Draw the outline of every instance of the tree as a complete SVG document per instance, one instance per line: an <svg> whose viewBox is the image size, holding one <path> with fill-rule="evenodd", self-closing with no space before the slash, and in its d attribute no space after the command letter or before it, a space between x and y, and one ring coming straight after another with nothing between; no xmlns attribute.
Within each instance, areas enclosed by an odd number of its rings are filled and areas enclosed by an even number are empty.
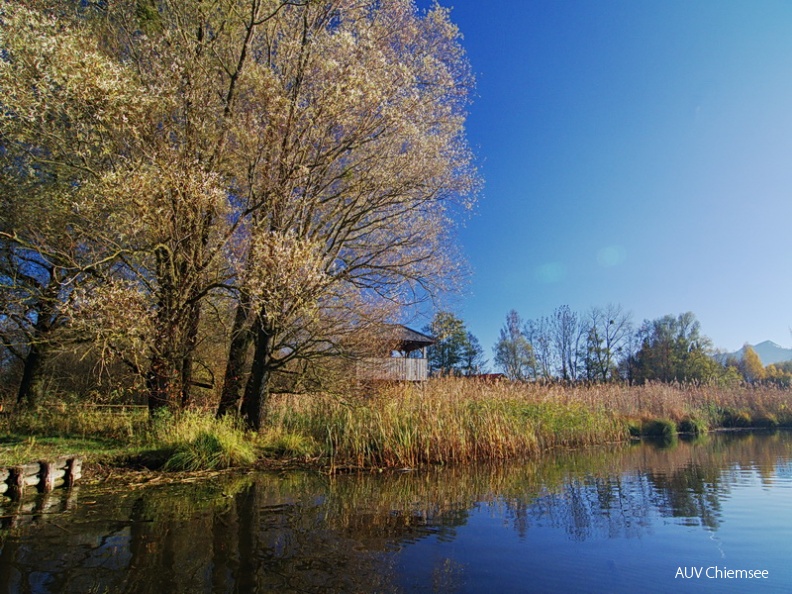
<svg viewBox="0 0 792 594"><path fill-rule="evenodd" d="M431 323L424 328L424 332L433 337L436 341L429 351L429 371L434 375L460 375L468 340L468 335L463 321L450 312L441 312L436 313Z"/></svg>
<svg viewBox="0 0 792 594"><path fill-rule="evenodd" d="M534 320L529 320L524 323L522 330L522 334L531 346L533 355L533 364L531 369L534 380L540 378L546 380L551 380L556 361L554 356L552 331L551 322L547 317L541 317Z"/></svg>
<svg viewBox="0 0 792 594"><path fill-rule="evenodd" d="M227 186L218 164L223 163L227 127L220 113L230 114L234 99L233 72L224 71L206 55L228 57L229 46L205 34L205 6L184 2L158 3L158 11L144 2L101 4L50 0L34 3L39 10L6 6L3 46L6 59L3 63L3 135L5 147L17 148L26 161L15 160L6 172L34 171L38 186L48 190L45 214L62 212L70 216L68 241L56 241L58 227L47 226L24 246L37 254L39 260L55 264L48 276L71 290L67 305L61 289L60 304L75 328L92 340L103 354L119 355L147 380L151 408L188 403L201 309L217 280L222 251L228 237ZM51 245L68 245L79 258L53 258ZM91 287L75 280L88 273L99 278ZM29 204L30 196L13 198L16 208ZM65 201L65 209L53 208L53 196ZM219 12L231 8L227 2L215 5ZM169 18L178 19L182 30L176 30ZM15 231L11 239L20 244L21 234Z"/></svg>
<svg viewBox="0 0 792 594"><path fill-rule="evenodd" d="M267 50L256 52L256 70L269 84L267 92L256 95L255 135L239 134L246 147L245 175L237 178L247 233L240 243L236 289L238 295L220 414L239 406L253 428L262 424L271 376L291 362L344 355L344 333L379 320L388 306L411 304L435 293L457 277L458 259L449 250L449 208L473 195L477 182L464 136L464 108L471 80L456 29L439 6L420 17L408 0L355 2L340 1L286 6L254 34L253 46ZM278 264L292 260L291 252L303 258L302 272L311 282L297 283ZM262 257L273 265L261 266Z"/></svg>
<svg viewBox="0 0 792 594"><path fill-rule="evenodd" d="M431 323L422 330L433 337L436 341L429 351L429 366L431 374L440 375L470 375L481 373L486 364L483 355L483 350L477 338L467 330L463 321L452 313L440 311L436 313Z"/></svg>
<svg viewBox="0 0 792 594"><path fill-rule="evenodd" d="M792 362L783 362L775 364L771 364L766 367L766 380L781 387L789 387L792 383Z"/></svg>
<svg viewBox="0 0 792 594"><path fill-rule="evenodd" d="M494 348L496 366L502 370L509 378L519 381L523 381L531 377L535 366L535 360L533 350L523 331L523 323L519 315L515 310L511 310L507 315L505 324L500 331L499 339Z"/></svg>
<svg viewBox="0 0 792 594"><path fill-rule="evenodd" d="M64 307L78 288L86 289L114 258L116 247L95 242L96 232L106 221L103 205L83 190L87 179L97 177L112 164L109 156L121 145L129 130L121 124L145 110L145 100L135 96L137 86L130 71L105 56L90 30L85 12L71 3L41 1L35 4L48 9L49 14L6 2L0 10L0 87L4 89L0 102L0 289L2 296L0 333L4 346L24 364L17 402L33 404L42 391L44 365L50 353L63 343L63 329L68 318Z"/></svg>
<svg viewBox="0 0 792 594"><path fill-rule="evenodd" d="M468 376L487 373L487 365L488 361L484 358L484 351L477 337L470 332L467 332L466 340L462 352L461 368L463 375Z"/></svg>
<svg viewBox="0 0 792 594"><path fill-rule="evenodd" d="M586 348L585 365L587 379L604 382L614 378L617 374L617 366L631 331L630 313L624 311L620 305L609 304L603 308L595 307L591 309L585 322Z"/></svg>
<svg viewBox="0 0 792 594"><path fill-rule="evenodd" d="M669 315L650 321L644 321L638 333L641 346L635 357L635 367L634 378L641 383L651 379L665 382L678 381L710 381L718 376L720 366L710 355L712 351L711 340L700 333L700 325L693 313L687 312L676 317Z"/></svg>
<svg viewBox="0 0 792 594"><path fill-rule="evenodd" d="M749 383L757 383L763 381L768 375L758 355L751 345L746 343L743 347L742 359L739 362L738 367L745 381Z"/></svg>
<svg viewBox="0 0 792 594"><path fill-rule="evenodd" d="M411 1L218 0L210 3L181 0L76 3L66 0L40 0L36 10L5 4L2 22L2 155L17 151L4 172L51 170L59 186L65 204L86 223L76 227L87 236L70 242L82 258L88 246L100 246L101 268L91 256L73 270L97 275L101 282L70 292L66 309L72 328L91 338L103 355L119 356L146 379L151 408L189 404L197 353L209 310L231 326L219 414L239 409L255 429L261 425L272 375L322 359L348 356L361 346L357 336L392 316L399 307L422 300L454 285L461 267L450 242L452 210L472 205L478 182L464 135L465 106L472 81L457 32L442 7L419 14ZM47 241L35 241L30 249L45 258ZM22 235L7 229L4 239L16 241Z"/></svg>
<svg viewBox="0 0 792 594"><path fill-rule="evenodd" d="M556 359L559 363L559 377L565 381L574 381L578 375L578 358L580 353L583 334L583 328L576 313L571 311L568 305L563 305L555 310L551 321L553 344Z"/></svg>

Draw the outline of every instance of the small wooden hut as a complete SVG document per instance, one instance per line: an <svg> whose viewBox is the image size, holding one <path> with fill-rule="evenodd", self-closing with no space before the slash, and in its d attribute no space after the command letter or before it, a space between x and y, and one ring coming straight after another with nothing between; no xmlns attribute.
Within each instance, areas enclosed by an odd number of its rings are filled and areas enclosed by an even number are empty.
<svg viewBox="0 0 792 594"><path fill-rule="evenodd" d="M427 349L436 341L431 337L402 325L386 325L378 333L375 351L378 356L362 358L357 363L357 378L366 381L425 381L428 377L428 368Z"/></svg>

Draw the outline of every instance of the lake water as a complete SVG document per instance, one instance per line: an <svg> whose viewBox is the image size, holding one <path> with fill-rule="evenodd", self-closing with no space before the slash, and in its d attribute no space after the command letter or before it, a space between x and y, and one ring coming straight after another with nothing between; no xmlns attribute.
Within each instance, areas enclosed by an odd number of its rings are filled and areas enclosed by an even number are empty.
<svg viewBox="0 0 792 594"><path fill-rule="evenodd" d="M83 486L71 491L30 497L17 504L0 498L0 592L127 592L132 593L225 592L792 592L792 433L778 431L771 434L740 432L714 434L698 441L659 445L637 443L558 453L530 463L421 470L330 477L313 472L253 473L178 484L129 487L118 493L110 486Z"/></svg>

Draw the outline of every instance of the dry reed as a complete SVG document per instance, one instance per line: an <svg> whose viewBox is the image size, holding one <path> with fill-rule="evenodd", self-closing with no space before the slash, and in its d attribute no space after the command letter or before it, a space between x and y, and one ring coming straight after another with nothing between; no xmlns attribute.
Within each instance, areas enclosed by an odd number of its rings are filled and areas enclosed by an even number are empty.
<svg viewBox="0 0 792 594"><path fill-rule="evenodd" d="M745 425L792 425L792 392L772 387L743 387L722 388L694 385L648 384L640 387L615 384L577 385L489 383L461 378L445 378L430 381L422 385L389 385L367 398L347 399L325 395L276 395L270 404L269 423L271 430L302 436L317 444L332 465L367 467L411 467L427 463L467 463L478 460L499 460L518 457L532 457L549 447L574 447L620 440L628 438L631 424L639 426L655 419L667 419L676 424L693 420L704 428Z"/></svg>
<svg viewBox="0 0 792 594"><path fill-rule="evenodd" d="M476 460L495 460L532 456L551 446L577 446L624 438L627 430L605 407L587 407L577 402L568 402L546 397L546 390L529 390L525 387L506 383L495 385L452 379L431 381L423 386L403 385L386 386L374 396L352 401L324 395L282 395L273 399L269 412L269 423L278 430L303 435L323 445L332 464L368 467L414 466L425 463L467 463Z"/></svg>

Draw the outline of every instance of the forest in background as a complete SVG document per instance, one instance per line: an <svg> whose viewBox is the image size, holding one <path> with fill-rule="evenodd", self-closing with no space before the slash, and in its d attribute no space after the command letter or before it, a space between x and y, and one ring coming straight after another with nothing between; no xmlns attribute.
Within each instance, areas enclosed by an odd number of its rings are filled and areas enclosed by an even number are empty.
<svg viewBox="0 0 792 594"><path fill-rule="evenodd" d="M434 375L476 376L490 373L492 367L512 380L573 383L600 383L621 382L640 385L650 382L707 384L728 387L744 382L751 385L768 384L785 387L792 385L792 361L764 365L754 349L746 344L738 355L716 352L710 339L702 333L700 323L692 312L644 321L636 328L629 313L619 305L593 307L583 314L572 311L567 305L556 308L552 315L524 321L515 310L509 312L495 345L491 364L477 338L467 329L463 320L451 312L438 312L424 331L438 339L430 353L430 369Z"/></svg>

